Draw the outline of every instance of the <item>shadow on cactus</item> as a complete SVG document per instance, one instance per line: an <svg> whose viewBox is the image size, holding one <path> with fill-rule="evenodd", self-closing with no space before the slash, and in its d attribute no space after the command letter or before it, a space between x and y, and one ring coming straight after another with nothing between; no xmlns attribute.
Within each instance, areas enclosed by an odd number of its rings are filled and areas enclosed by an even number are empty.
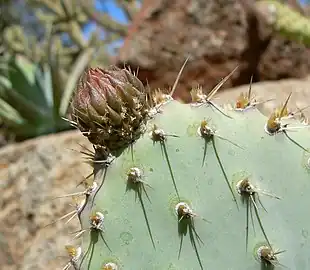
<svg viewBox="0 0 310 270"><path fill-rule="evenodd" d="M210 100L219 88L215 87L210 97L197 90L193 94L193 103L183 104L173 99L171 95L176 87L176 82L168 95L158 90L154 91L144 86L131 71L111 67L106 69L88 69L79 83L72 102L71 121L93 144L94 152L81 150L94 168L92 177L88 177L88 187L95 187L79 194L86 199L82 209L78 214L82 232L89 232L93 226L92 213L103 213L100 220L104 239L99 237L94 242L91 233L82 233L69 245L81 247L82 251L79 257L74 257L78 270L95 269L245 269L253 270L266 269L307 269L310 246L308 237L310 225L308 210L310 183L309 125L299 121L296 113L291 117L286 108L289 99L268 118L261 114L256 105L264 101L253 100L248 94L248 101L239 106L220 108ZM249 220L260 229L249 234ZM261 199L259 195L268 195L282 200ZM281 127L270 133L270 124ZM211 139L217 143L205 150ZM239 200L243 202L238 209L235 202ZM237 104L240 97L231 103ZM289 131L291 140L286 136ZM140 198L138 204L135 197ZM260 206L266 211L260 211Z"/></svg>

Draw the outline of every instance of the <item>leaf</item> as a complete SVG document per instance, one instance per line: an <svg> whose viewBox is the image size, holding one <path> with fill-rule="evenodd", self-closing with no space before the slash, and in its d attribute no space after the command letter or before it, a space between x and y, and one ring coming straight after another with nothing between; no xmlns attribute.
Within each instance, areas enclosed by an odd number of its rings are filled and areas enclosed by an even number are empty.
<svg viewBox="0 0 310 270"><path fill-rule="evenodd" d="M35 73L35 84L40 88L44 95L46 104L49 108L52 108L53 106L53 90L52 81L51 72L50 68L48 64L43 64L42 70L38 68Z"/></svg>
<svg viewBox="0 0 310 270"><path fill-rule="evenodd" d="M4 122L8 125L22 125L25 121L18 112L17 110L16 110L9 104L5 101L1 99L0 100L0 118L4 120Z"/></svg>
<svg viewBox="0 0 310 270"><path fill-rule="evenodd" d="M35 65L30 64L23 60L17 60L16 58L12 58L10 62L10 67L14 68L8 72L8 78L11 82L11 86L17 93L21 97L20 100L27 100L35 106L43 109L47 107L46 101L43 93L41 89L35 83L35 70L40 67ZM14 104L10 102L14 107L19 107L23 108L23 104Z"/></svg>

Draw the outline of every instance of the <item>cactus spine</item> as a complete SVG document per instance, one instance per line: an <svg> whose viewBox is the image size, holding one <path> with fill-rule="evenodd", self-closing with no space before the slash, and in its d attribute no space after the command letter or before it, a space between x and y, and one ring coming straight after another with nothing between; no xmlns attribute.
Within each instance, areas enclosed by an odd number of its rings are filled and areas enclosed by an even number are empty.
<svg viewBox="0 0 310 270"><path fill-rule="evenodd" d="M282 266L291 269L307 269L310 243L307 239L310 222L307 209L310 171L309 126L299 120L300 112L296 113L287 109L289 98L267 118L256 109L260 102L253 98L251 92L241 95L234 103L231 110L218 107L211 99L220 85L205 96L200 89L192 89L193 103L182 104L165 94L142 87L137 78L130 72L113 68L101 71L88 70L79 85L73 104L72 120L91 141L95 140L94 151L84 152L94 169L93 178L89 177L85 183L85 192L79 193L87 199L78 213L82 229L73 238L82 238L81 252L69 245L70 263L77 269L265 269ZM109 128L109 132L102 141L96 137ZM116 115L120 116L120 121L114 122ZM118 144L114 143L114 136L118 136ZM131 93L131 98L125 93Z"/></svg>

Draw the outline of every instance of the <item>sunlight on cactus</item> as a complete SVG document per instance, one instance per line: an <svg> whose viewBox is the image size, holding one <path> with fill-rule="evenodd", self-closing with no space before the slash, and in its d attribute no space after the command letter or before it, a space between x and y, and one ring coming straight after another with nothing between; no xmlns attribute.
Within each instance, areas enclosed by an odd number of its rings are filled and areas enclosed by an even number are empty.
<svg viewBox="0 0 310 270"><path fill-rule="evenodd" d="M292 93L283 101L283 105L267 118L261 114L256 105L268 101L254 99L250 90L232 101L233 106L219 107L211 99L231 73L211 91L211 96L203 95L198 88L192 91L193 103L184 104L172 99L171 94L145 88L133 73L125 69L110 67L106 69L87 69L77 86L72 104L70 121L93 143L93 150L81 149L94 171L85 181L85 191L64 196L82 196L85 200L78 212L81 230L74 233L69 247L82 247L78 257L71 252L69 265L74 265L75 269L258 269L306 269L310 244L306 237L310 222L307 208L310 165L309 125L300 122L298 111L293 114L286 109Z"/></svg>

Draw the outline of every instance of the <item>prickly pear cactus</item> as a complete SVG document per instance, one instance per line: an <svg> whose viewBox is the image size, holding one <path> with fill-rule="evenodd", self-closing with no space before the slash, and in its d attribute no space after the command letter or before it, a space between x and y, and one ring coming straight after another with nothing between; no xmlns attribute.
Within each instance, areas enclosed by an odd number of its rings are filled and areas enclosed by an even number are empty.
<svg viewBox="0 0 310 270"><path fill-rule="evenodd" d="M131 72L114 68L105 70L97 69L88 70L78 86L77 93L73 102L72 121L94 144L94 150L83 150L94 170L93 175L85 180L85 191L73 195L83 198L74 213L79 216L81 227L66 248L71 259L65 269L72 266L76 269L236 269L310 269L309 207L310 175L309 129L306 121L301 121L302 110L294 112L287 109L289 98L267 118L258 111L259 102L252 97L251 91L241 94L230 107L221 108L214 104L211 99L230 74L207 96L199 89L192 89L192 104L182 104L167 94L145 88Z"/></svg>

